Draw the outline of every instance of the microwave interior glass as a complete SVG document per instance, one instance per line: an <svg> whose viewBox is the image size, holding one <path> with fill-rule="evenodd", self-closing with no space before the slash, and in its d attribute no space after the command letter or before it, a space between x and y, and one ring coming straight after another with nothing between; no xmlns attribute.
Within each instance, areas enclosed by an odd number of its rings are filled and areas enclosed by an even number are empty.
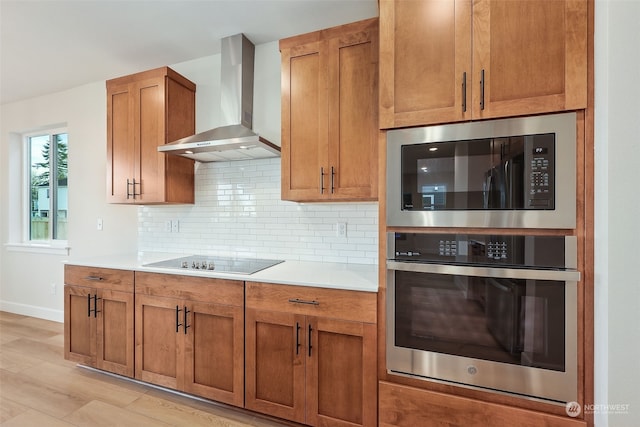
<svg viewBox="0 0 640 427"><path fill-rule="evenodd" d="M402 171L401 186L403 210L508 210L541 209L553 210L555 206L555 133L540 134L406 145L402 145Z"/></svg>

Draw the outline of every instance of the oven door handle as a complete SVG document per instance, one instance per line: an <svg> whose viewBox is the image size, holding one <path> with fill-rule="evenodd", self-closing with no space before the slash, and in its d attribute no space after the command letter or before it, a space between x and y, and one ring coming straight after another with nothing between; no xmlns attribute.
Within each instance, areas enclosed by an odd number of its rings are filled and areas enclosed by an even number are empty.
<svg viewBox="0 0 640 427"><path fill-rule="evenodd" d="M576 282L580 281L580 272L575 270L522 269L518 268L489 267L481 266L471 266L448 264L436 264L412 262L404 262L392 260L387 260L386 264L388 270L392 270L423 273L484 277L521 279L538 280L569 281Z"/></svg>

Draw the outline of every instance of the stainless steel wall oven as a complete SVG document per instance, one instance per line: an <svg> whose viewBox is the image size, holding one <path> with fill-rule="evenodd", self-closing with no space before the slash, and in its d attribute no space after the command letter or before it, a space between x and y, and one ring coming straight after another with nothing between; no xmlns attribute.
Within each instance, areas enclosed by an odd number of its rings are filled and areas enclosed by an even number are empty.
<svg viewBox="0 0 640 427"><path fill-rule="evenodd" d="M575 237L555 236L487 235L410 233L388 233L387 257L387 368L389 372L559 402L575 401L577 397L577 285L581 275L577 270L577 245Z"/></svg>
<svg viewBox="0 0 640 427"><path fill-rule="evenodd" d="M427 226L449 227L540 228L575 229L576 207L576 113L558 114L391 130L387 132L387 225L416 227Z"/></svg>

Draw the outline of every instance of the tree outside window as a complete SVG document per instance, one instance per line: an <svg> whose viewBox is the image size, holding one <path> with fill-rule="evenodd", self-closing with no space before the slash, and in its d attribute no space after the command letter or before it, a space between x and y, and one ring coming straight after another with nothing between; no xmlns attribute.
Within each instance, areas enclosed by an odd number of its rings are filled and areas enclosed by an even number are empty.
<svg viewBox="0 0 640 427"><path fill-rule="evenodd" d="M67 227L68 205L67 189L68 185L68 133L52 133L28 137L29 169L30 169L29 212L30 221L29 226L29 239L37 241L56 240L67 240Z"/></svg>

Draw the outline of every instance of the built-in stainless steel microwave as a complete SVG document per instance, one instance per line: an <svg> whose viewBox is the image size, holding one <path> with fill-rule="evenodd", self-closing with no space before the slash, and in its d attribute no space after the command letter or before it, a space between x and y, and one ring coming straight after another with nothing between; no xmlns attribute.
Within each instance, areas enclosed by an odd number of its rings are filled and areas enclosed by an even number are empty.
<svg viewBox="0 0 640 427"><path fill-rule="evenodd" d="M576 113L548 115L391 130L387 134L387 224L391 226L478 227L575 229L576 206Z"/></svg>

